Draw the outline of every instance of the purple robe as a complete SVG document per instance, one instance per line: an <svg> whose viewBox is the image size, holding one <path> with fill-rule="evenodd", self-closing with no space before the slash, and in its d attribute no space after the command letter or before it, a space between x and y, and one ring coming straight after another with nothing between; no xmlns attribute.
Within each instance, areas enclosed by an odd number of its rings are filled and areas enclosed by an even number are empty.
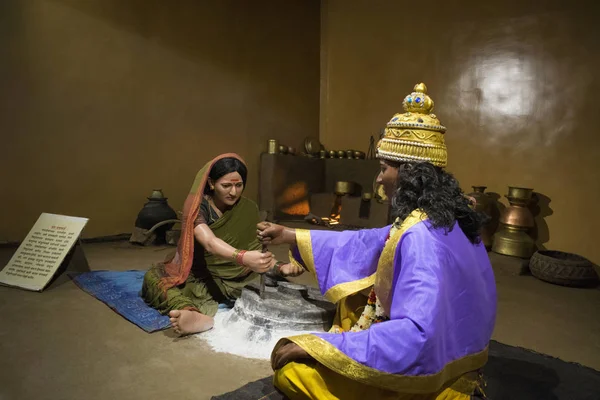
<svg viewBox="0 0 600 400"><path fill-rule="evenodd" d="M415 211L405 220L397 233L386 242L390 228L337 233L325 231L297 231L298 247L292 253L295 262L300 262L315 274L322 293L334 301L375 284L377 296L386 300L384 308L390 320L374 324L368 329L360 332L322 333L287 338L302 347L315 359L336 372L364 383L400 392L417 393L433 393L465 373L481 368L487 360L487 348L494 327L496 312L496 291L494 277L490 262L483 244L472 244L457 224L447 233L444 228L434 229L423 214Z"/></svg>

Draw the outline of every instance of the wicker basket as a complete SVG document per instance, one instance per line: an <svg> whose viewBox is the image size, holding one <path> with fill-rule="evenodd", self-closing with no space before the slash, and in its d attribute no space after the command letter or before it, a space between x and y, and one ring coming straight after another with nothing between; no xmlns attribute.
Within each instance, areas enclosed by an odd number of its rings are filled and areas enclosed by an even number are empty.
<svg viewBox="0 0 600 400"><path fill-rule="evenodd" d="M564 286L579 287L591 287L596 286L599 282L598 274L596 272L593 263L581 256L575 254L558 251L545 251L537 251L531 258L529 267L533 275L537 278L544 281Z"/></svg>

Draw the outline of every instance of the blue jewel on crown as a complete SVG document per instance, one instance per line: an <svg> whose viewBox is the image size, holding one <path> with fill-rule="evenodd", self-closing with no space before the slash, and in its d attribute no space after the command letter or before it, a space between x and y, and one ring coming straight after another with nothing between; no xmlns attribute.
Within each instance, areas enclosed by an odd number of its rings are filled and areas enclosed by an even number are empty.
<svg viewBox="0 0 600 400"><path fill-rule="evenodd" d="M421 102L421 98L417 97L415 100L416 103L420 103Z"/></svg>

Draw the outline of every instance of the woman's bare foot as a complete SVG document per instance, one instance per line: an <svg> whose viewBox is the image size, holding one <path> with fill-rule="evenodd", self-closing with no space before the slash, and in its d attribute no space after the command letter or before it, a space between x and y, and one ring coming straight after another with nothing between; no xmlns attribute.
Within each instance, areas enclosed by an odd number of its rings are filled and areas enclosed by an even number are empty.
<svg viewBox="0 0 600 400"><path fill-rule="evenodd" d="M214 320L213 318L195 311L189 310L174 310L169 312L170 321L175 332L181 335L187 335L206 331L212 328L214 324Z"/></svg>

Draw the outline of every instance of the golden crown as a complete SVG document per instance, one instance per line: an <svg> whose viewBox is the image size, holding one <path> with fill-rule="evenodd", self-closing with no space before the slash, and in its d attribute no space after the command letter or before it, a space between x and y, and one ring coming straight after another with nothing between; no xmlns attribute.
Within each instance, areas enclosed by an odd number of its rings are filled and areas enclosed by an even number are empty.
<svg viewBox="0 0 600 400"><path fill-rule="evenodd" d="M427 87L423 82L415 86L413 92L404 98L403 103L404 113L395 114L386 126L384 136L377 145L377 157L383 159L399 162L429 162L434 165L442 167L447 167L447 151L444 138L445 127L441 125L435 114L433 114L434 102L427 94Z"/></svg>

